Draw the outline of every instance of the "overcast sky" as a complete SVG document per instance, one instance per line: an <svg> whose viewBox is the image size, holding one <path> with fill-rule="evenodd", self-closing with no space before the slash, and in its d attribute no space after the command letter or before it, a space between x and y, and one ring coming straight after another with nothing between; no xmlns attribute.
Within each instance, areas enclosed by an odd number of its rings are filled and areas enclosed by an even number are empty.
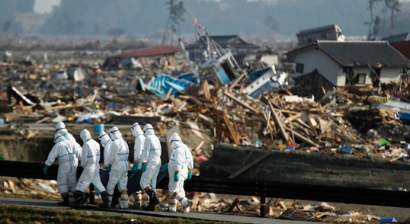
<svg viewBox="0 0 410 224"><path fill-rule="evenodd" d="M52 7L60 4L61 0L35 0L34 9L33 8L34 12L35 12L39 14L49 13L52 11Z"/></svg>

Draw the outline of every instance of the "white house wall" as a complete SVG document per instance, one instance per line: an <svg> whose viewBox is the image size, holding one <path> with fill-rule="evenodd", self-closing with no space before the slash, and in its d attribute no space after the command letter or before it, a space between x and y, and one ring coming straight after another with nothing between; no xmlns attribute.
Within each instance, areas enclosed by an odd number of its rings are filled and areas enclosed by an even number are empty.
<svg viewBox="0 0 410 224"><path fill-rule="evenodd" d="M386 83L390 83L391 81L395 81L401 73L402 68L382 68L381 71L380 78L381 82Z"/></svg>
<svg viewBox="0 0 410 224"><path fill-rule="evenodd" d="M365 83L366 85L370 85L372 84L371 77L371 70L367 67L354 67L353 70L354 73L357 74L361 74L365 73L366 75Z"/></svg>
<svg viewBox="0 0 410 224"><path fill-rule="evenodd" d="M277 55L264 55L263 57L262 55L261 61L266 63L270 65L277 65L279 64L279 60Z"/></svg>
<svg viewBox="0 0 410 224"><path fill-rule="evenodd" d="M339 65L334 61L322 52L323 51L313 49L309 51L304 52L300 52L295 58L295 62L304 64L304 68L303 73L296 73L296 77L300 76L304 74L310 73L317 69L319 73L323 76L333 84L337 86L344 85L345 83L345 76L341 77L339 71Z"/></svg>

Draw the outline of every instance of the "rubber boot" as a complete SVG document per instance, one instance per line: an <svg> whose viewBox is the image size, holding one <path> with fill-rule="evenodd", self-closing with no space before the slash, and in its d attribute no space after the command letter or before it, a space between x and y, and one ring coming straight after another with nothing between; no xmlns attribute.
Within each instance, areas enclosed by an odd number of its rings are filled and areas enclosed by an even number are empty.
<svg viewBox="0 0 410 224"><path fill-rule="evenodd" d="M143 209L148 206L149 202L149 197L144 190L143 192L142 190L142 199L141 208Z"/></svg>
<svg viewBox="0 0 410 224"><path fill-rule="evenodd" d="M76 193L75 202L73 204L75 208L80 208L87 200L89 196L87 192L85 192L77 191Z"/></svg>
<svg viewBox="0 0 410 224"><path fill-rule="evenodd" d="M151 189L146 192L149 197L149 202L148 206L143 209L146 211L154 211L155 209L155 207L158 203L159 205L159 200L156 195L155 191L154 191Z"/></svg>
<svg viewBox="0 0 410 224"><path fill-rule="evenodd" d="M139 192L136 192L134 197L135 199L134 208L139 209L141 208L142 200L142 196L141 191L137 191Z"/></svg>
<svg viewBox="0 0 410 224"><path fill-rule="evenodd" d="M113 195L111 203L111 206L109 207L114 208L118 208L119 206L119 195Z"/></svg>
<svg viewBox="0 0 410 224"><path fill-rule="evenodd" d="M125 190L121 191L120 207L122 209L128 209L129 203L128 205L129 197L127 191L128 190Z"/></svg>
<svg viewBox="0 0 410 224"><path fill-rule="evenodd" d="M182 206L181 212L184 213L188 213L190 209L190 207L193 203L192 201L186 198L184 198L180 201Z"/></svg>
<svg viewBox="0 0 410 224"><path fill-rule="evenodd" d="M69 197L67 192L64 197L62 194L63 201L58 202L57 204L63 206L65 206L69 204Z"/></svg>
<svg viewBox="0 0 410 224"><path fill-rule="evenodd" d="M98 204L98 207L101 208L109 208L110 206L109 202L108 193L105 191L101 193L101 197L103 202Z"/></svg>

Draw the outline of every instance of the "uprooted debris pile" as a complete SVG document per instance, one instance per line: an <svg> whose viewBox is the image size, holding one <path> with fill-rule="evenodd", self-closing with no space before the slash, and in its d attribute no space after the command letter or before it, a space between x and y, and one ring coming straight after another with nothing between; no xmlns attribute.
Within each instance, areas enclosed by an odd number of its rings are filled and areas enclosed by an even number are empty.
<svg viewBox="0 0 410 224"><path fill-rule="evenodd" d="M11 63L0 65L1 80L6 86L1 86L2 123L54 123L60 121L79 123L102 123L132 121L132 116L147 117L158 117L157 128L164 131L180 123L199 133L204 130L209 130L212 143L221 142L286 150L317 151L330 148L334 153L345 153L360 156L372 156L394 160L408 157L406 136L409 132L408 126L402 124L398 113L394 109L379 106L374 103L391 101L390 97L386 97L358 94L351 88L340 88L327 92L320 100L313 97L300 97L285 89L273 88L254 98L244 91L244 87L237 88L238 82L230 85L218 85L205 80L195 85L182 79L164 78L172 76L161 75L161 86L140 89L145 85L143 80L151 80L156 75L151 71L104 71L95 66L76 65L67 79L55 78L62 66L37 64L29 66ZM27 137L32 137L39 133L31 131L23 134ZM388 143L382 145L377 143L382 139L386 139ZM189 147L196 148L200 141ZM163 93L158 94L159 88Z"/></svg>
<svg viewBox="0 0 410 224"><path fill-rule="evenodd" d="M163 136L175 126L181 127L183 141L192 149L197 169L203 161L212 156L213 143L226 143L278 150L294 150L306 152L330 152L334 154L347 154L360 157L374 157L387 159L392 162L407 158L410 146L406 137L410 131L409 127L403 124L403 114L396 110L397 106L386 105L394 100L387 96L374 96L370 94L358 94L355 88L338 88L324 93L322 98L295 96L290 89L276 86L271 82L268 89L257 96L245 91L249 80L242 83L234 81L223 85L205 79L198 83L193 73L177 77L178 71L171 72L162 70L161 63L155 66L150 61L150 66L143 66L141 69L106 71L95 65L78 64L66 67L60 65L4 63L0 65L0 111L0 124L2 128L23 136L27 139L44 135L44 129L53 132L54 123L64 121L70 124L119 124L130 125L137 120L142 123L150 122L155 126L158 134ZM223 210L231 204L218 200L204 200L198 206L198 210ZM304 216L317 218L313 211L299 211L300 207L283 205L278 206L283 219L288 212ZM244 211L258 207L256 201L240 203ZM270 215L279 209L277 205L269 208ZM49 128L31 128L48 123ZM400 107L406 106L404 102L399 102ZM264 69L267 73L273 69ZM195 174L199 174L196 168Z"/></svg>

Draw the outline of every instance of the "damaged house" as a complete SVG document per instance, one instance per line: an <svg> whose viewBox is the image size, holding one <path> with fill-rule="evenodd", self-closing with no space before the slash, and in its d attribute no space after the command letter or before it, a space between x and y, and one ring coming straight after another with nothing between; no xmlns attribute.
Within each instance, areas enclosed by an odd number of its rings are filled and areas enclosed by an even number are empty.
<svg viewBox="0 0 410 224"><path fill-rule="evenodd" d="M199 53L200 52L208 51L207 47L210 45L210 41L217 45L221 48L228 50L236 57L236 55L243 55L247 53L256 51L261 48L257 45L248 42L238 35L215 35L211 36L207 35L204 35L199 38L197 42L187 46L186 49L188 51L190 60L194 60L196 58L202 59L202 58L207 57Z"/></svg>
<svg viewBox="0 0 410 224"><path fill-rule="evenodd" d="M407 58L385 41L374 41L346 42L323 40L319 40L312 44L293 50L287 54L289 60L295 63L295 86L298 91L307 93L318 94L322 93L322 87L327 90L337 87L348 86L364 86L369 85L378 86L382 83L389 83L397 79L404 69L410 67L410 62Z"/></svg>
<svg viewBox="0 0 410 224"><path fill-rule="evenodd" d="M313 43L318 40L333 40L344 41L345 37L341 28L336 24L331 24L333 25L330 25L319 27L304 30L298 31L296 35L298 40L298 45L301 46L305 46L309 44Z"/></svg>
<svg viewBox="0 0 410 224"><path fill-rule="evenodd" d="M156 46L154 47L141 49L132 51L128 51L123 53L110 56L103 62L103 67L107 69L115 69L127 67L128 68L138 68L143 69L147 66L158 66L162 67L166 69L175 67L174 57L176 53L180 51L180 49L176 47L170 46Z"/></svg>

